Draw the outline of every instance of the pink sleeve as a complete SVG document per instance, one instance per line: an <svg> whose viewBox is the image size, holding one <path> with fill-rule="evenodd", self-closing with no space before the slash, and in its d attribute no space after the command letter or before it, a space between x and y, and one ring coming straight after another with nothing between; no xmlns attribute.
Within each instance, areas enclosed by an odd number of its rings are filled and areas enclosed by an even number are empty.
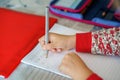
<svg viewBox="0 0 120 80"><path fill-rule="evenodd" d="M97 74L94 73L88 77L87 80L104 80L102 78L97 75Z"/></svg>

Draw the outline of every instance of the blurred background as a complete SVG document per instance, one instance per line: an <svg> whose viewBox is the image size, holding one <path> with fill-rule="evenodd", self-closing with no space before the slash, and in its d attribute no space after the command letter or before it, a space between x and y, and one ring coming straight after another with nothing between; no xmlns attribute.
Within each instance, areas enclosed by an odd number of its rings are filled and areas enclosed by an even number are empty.
<svg viewBox="0 0 120 80"><path fill-rule="evenodd" d="M12 9L24 12L31 13L39 15L44 15L44 7L48 5L50 1L51 0L0 0L0 7L3 7Z"/></svg>

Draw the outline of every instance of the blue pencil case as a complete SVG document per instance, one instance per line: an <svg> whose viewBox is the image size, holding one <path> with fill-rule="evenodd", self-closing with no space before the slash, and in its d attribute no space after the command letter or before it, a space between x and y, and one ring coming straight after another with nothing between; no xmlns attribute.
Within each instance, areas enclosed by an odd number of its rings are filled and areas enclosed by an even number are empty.
<svg viewBox="0 0 120 80"><path fill-rule="evenodd" d="M85 23L90 24L97 26L104 27L104 28L119 27L120 25L120 21L117 19L116 19L114 15L115 12L116 11L111 9L113 2L113 0L88 0L90 1L85 0L81 0L81 1L85 1L80 3L78 0L79 3L76 8L73 8L75 9L69 7L68 9L68 7L66 8L65 6L61 6L60 4L58 5L57 3L57 8L55 4L58 2L56 1L64 1L62 0L52 0L50 4L50 12L55 15L58 16L69 19Z"/></svg>
<svg viewBox="0 0 120 80"><path fill-rule="evenodd" d="M83 15L79 13L74 13L74 14L71 12L66 12L53 8L50 6L51 13L52 11L54 15L55 12L55 15L61 16L65 18L74 19L83 19Z"/></svg>

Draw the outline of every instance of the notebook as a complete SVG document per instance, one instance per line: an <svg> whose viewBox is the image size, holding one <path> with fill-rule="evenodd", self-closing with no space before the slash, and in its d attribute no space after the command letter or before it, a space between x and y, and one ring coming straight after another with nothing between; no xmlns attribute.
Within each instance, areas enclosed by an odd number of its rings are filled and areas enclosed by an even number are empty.
<svg viewBox="0 0 120 80"><path fill-rule="evenodd" d="M99 75L105 80L119 80L120 78L120 70L119 72L120 66L120 58L115 56L114 57L112 56L105 56L95 55L84 53L78 53L76 52L83 60L90 69ZM73 50L65 51L61 53L57 54L53 54L52 52L49 52L48 58L45 58L45 53L43 49L42 51L42 49L39 43L38 43L34 49L26 56L23 58L21 62L35 67L49 71L60 75L68 78L72 78L69 76L64 74L59 71L58 67L60 64L65 54L68 54L66 53L73 51L71 52L75 52L74 48ZM68 28L62 25L56 24L51 28L50 32L53 32L63 34L69 35L73 34L72 35L78 32L82 32L83 31L79 31L69 28Z"/></svg>
<svg viewBox="0 0 120 80"><path fill-rule="evenodd" d="M45 56L46 56L44 49L43 51L42 49L39 43L38 43L36 47L25 57L22 59L22 62L26 64L32 65L36 67L44 69L49 71L54 72L63 76L68 77L70 76L65 75L60 73L58 69L57 69L60 63L61 63L61 59L63 58L66 53L65 51L62 55L60 54L52 54L50 51L47 59ZM50 32L54 32L62 34L64 34L66 31L66 27L61 26L63 27L60 26L62 25L56 24L52 27L55 27L51 29ZM66 35L75 34L76 32L80 32L81 31L77 31L72 29L67 28L68 29ZM60 58L57 58L58 57Z"/></svg>

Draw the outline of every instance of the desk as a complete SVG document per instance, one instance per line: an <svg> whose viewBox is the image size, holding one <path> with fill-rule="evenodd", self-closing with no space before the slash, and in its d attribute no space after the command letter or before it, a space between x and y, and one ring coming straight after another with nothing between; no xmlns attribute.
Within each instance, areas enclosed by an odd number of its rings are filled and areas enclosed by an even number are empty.
<svg viewBox="0 0 120 80"><path fill-rule="evenodd" d="M67 78L66 78L50 72L45 71L41 69L36 68L32 66L27 65L22 63L21 62L18 66L9 77L7 80L71 80ZM49 4L50 0L38 0L42 2L40 4L42 5L36 6L34 5L33 8L32 5L34 4L32 4L29 2L28 1L34 1L36 0L20 0L22 1L26 1L23 3L26 3L28 2L28 6L29 5L31 5L31 6L31 7L25 7L27 8L20 6L22 7L16 7L16 8L14 7L13 9L24 12L29 13L35 14L38 15L44 15L44 9L41 9L42 8ZM55 15L50 14L51 17L54 17L58 19L58 23L62 25L67 26L67 27L83 31L87 32L85 31L89 31L94 27L91 25L89 25L74 21L58 17L54 16ZM20 5L20 3L16 0L11 0L10 4L15 5ZM41 10L39 11L40 8ZM34 9L35 7L35 11Z"/></svg>

